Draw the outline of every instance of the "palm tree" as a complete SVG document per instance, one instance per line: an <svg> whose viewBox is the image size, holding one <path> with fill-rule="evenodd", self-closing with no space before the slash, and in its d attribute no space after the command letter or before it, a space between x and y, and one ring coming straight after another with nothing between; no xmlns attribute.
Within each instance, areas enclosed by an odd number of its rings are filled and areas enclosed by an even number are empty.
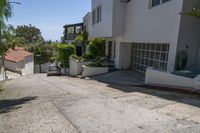
<svg viewBox="0 0 200 133"><path fill-rule="evenodd" d="M6 28L5 20L6 22L8 19L9 18L12 16L12 8L10 2L7 0L1 0L0 3L0 54L2 58L2 68L3 72L5 72L4 65L4 55L6 51L5 45L4 45L2 41L2 37L3 33Z"/></svg>

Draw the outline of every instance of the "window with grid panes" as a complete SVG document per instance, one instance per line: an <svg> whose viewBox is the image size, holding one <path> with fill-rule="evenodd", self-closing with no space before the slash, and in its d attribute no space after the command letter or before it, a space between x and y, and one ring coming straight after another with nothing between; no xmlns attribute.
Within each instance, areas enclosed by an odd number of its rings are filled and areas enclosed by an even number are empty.
<svg viewBox="0 0 200 133"><path fill-rule="evenodd" d="M153 44L139 43L135 43L132 45L131 52L131 68L137 70L141 72L145 72L147 67L152 67L159 70L166 71L167 69L168 60L169 44Z"/></svg>

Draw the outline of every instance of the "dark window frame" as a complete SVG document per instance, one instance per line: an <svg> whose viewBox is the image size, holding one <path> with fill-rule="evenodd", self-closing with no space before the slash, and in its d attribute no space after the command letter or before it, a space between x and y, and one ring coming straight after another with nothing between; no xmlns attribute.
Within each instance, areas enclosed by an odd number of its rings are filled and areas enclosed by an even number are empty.
<svg viewBox="0 0 200 133"><path fill-rule="evenodd" d="M101 22L102 18L102 6L100 5L101 6L97 6L92 12L92 23L93 25L98 23Z"/></svg>
<svg viewBox="0 0 200 133"><path fill-rule="evenodd" d="M168 2L172 0L149 0L149 8L153 8L154 7Z"/></svg>

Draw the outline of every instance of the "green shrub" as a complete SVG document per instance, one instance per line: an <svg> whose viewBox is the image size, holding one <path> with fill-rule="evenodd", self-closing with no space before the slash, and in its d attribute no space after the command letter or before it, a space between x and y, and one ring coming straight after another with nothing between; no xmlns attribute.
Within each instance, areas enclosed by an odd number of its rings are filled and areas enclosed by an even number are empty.
<svg viewBox="0 0 200 133"><path fill-rule="evenodd" d="M68 68L69 66L69 57L73 54L75 54L75 46L74 45L66 44L62 44L58 45L58 47L59 59L64 68Z"/></svg>
<svg viewBox="0 0 200 133"><path fill-rule="evenodd" d="M101 38L97 38L95 39L90 41L89 48L90 53L93 59L94 59L99 56L100 57L104 57L105 55L105 46L106 40Z"/></svg>
<svg viewBox="0 0 200 133"><path fill-rule="evenodd" d="M93 62L88 64L85 66L94 67L101 67L103 66L99 63L97 62Z"/></svg>
<svg viewBox="0 0 200 133"><path fill-rule="evenodd" d="M85 53L83 57L88 60L94 59L93 58L93 56L91 52L89 51Z"/></svg>
<svg viewBox="0 0 200 133"><path fill-rule="evenodd" d="M74 55L71 55L71 59L72 58L77 61L80 62L86 61L85 60L85 58L80 56L77 56L76 54L72 54Z"/></svg>
<svg viewBox="0 0 200 133"><path fill-rule="evenodd" d="M78 59L78 56L76 54L72 54L71 57L72 58L76 60Z"/></svg>
<svg viewBox="0 0 200 133"><path fill-rule="evenodd" d="M108 60L104 57L98 57L94 60L95 61L90 63L86 66L93 67L108 67L104 65L107 61Z"/></svg>

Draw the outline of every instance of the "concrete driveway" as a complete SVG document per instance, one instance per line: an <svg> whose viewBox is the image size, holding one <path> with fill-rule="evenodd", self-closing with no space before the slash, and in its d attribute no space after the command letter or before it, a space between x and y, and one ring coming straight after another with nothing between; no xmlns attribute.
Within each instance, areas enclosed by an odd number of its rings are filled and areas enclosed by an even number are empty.
<svg viewBox="0 0 200 133"><path fill-rule="evenodd" d="M145 76L145 74L131 70L122 70L118 71L110 72L109 73L96 76L90 77L92 79L102 82L110 84L128 85L139 85L144 84Z"/></svg>
<svg viewBox="0 0 200 133"><path fill-rule="evenodd" d="M4 90L0 92L0 98L2 99L0 102L0 133L75 133L79 132L86 133L164 133L200 133L200 98L196 96L186 95L134 87L115 85L103 83L93 80L87 80L75 78L63 77L46 77L46 75L31 75L1 83L1 85Z"/></svg>

